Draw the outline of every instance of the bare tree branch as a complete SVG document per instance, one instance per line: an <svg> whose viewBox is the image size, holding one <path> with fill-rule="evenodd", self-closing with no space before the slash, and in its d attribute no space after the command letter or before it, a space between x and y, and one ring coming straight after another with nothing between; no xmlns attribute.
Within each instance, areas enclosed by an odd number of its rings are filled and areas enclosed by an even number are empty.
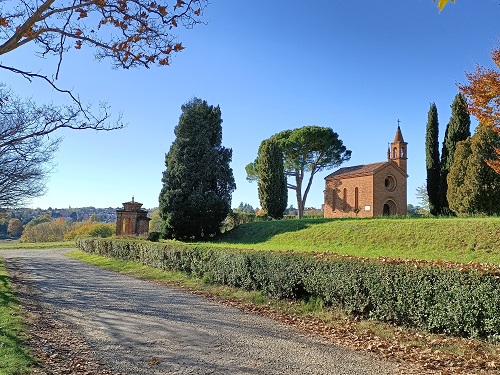
<svg viewBox="0 0 500 375"><path fill-rule="evenodd" d="M81 111L85 113L85 111L79 99L80 98L75 97L71 91L59 88L53 81L46 77L46 76L21 70L16 68L3 65L0 64L0 68L19 74L31 82L33 78L38 78L48 83L52 88L61 93L64 93L70 96L73 102L78 106Z"/></svg>
<svg viewBox="0 0 500 375"><path fill-rule="evenodd" d="M47 166L60 140L52 134L60 129L90 129L105 131L122 128L121 117L114 123L108 124L110 119L109 108L103 103L95 113L89 105L84 105L78 96L56 84L65 55L71 48L80 49L90 46L98 60L109 59L114 67L121 68L160 66L169 65L174 54L183 50L183 46L172 33L172 29L182 26L188 29L200 23L202 14L209 0L0 0L0 56L5 55L25 45L36 46L35 53L41 57L54 56L57 60L54 76L40 72L34 73L28 68L22 68L0 63L0 69L20 75L30 81L37 79L46 83L53 89L67 96L72 101L70 105L60 106L48 105L38 106L31 100L19 100L0 84L0 206L17 204L23 199L43 194Z"/></svg>
<svg viewBox="0 0 500 375"><path fill-rule="evenodd" d="M76 105L64 106L46 105L38 106L30 99L20 99L3 86L0 86L0 136L0 207L18 205L30 198L42 195L45 191L45 179L50 169L52 157L62 139L52 134L61 128L72 129L79 129L111 130L115 128L106 126L105 122L109 117L106 106L101 107L98 118L87 119L88 114L92 113L89 108L82 109Z"/></svg>

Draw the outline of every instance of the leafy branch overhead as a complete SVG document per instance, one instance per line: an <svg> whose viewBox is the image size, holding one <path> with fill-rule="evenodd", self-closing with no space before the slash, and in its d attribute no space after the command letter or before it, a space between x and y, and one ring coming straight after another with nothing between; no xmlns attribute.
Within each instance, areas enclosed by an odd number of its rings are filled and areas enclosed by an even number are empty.
<svg viewBox="0 0 500 375"><path fill-rule="evenodd" d="M48 0L42 2L35 0L14 1L0 0L0 55L8 53L26 44L33 42L37 47L37 53L43 57L54 54L59 60L56 73L57 78L64 53L71 48L81 49L84 45L95 49L95 57L99 60L110 58L115 67L128 68L138 66L149 67L153 64L161 66L169 64L173 54L185 48L170 31L180 25L189 28L200 22L200 17L207 0L174 1L171 5L165 0L69 0L62 1Z"/></svg>
<svg viewBox="0 0 500 375"><path fill-rule="evenodd" d="M454 4L455 0L434 0L435 4L437 1L438 5L439 8L441 12L442 9L443 11L443 9L449 1L453 2Z"/></svg>

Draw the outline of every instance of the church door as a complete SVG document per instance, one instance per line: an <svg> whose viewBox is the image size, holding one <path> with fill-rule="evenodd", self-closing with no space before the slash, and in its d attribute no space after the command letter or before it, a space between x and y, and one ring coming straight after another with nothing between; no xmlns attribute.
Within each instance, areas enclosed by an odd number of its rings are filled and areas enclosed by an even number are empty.
<svg viewBox="0 0 500 375"><path fill-rule="evenodd" d="M389 204L385 203L383 207L383 216L388 216L392 213L390 213L390 208Z"/></svg>
<svg viewBox="0 0 500 375"><path fill-rule="evenodd" d="M390 200L388 200L383 206L383 214L384 216L397 215L398 213L397 207L394 201Z"/></svg>
<svg viewBox="0 0 500 375"><path fill-rule="evenodd" d="M125 217L123 221L122 235L132 235L133 233L132 226L132 222L131 218L127 217Z"/></svg>

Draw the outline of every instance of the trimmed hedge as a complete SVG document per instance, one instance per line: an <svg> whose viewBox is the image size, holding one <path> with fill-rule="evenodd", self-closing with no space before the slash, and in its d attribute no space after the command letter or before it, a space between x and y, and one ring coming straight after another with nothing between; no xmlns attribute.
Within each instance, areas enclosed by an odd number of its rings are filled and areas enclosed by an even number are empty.
<svg viewBox="0 0 500 375"><path fill-rule="evenodd" d="M286 299L296 299L314 297L323 299L324 304L341 308L352 315L384 321L404 326L420 328L433 332L473 338L484 338L494 341L500 341L500 277L492 273L471 269L447 268L425 263L420 264L316 255L305 253L258 251L214 248L207 246L195 246L179 242L157 243L135 240L85 238L77 240L78 246L84 251L109 257L140 262L160 269L180 271L211 282L260 291L272 297Z"/></svg>

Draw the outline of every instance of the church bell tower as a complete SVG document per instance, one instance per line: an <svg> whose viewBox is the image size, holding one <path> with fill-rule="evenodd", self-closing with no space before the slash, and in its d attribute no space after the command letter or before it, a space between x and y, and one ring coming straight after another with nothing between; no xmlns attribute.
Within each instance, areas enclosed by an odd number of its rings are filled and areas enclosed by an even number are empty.
<svg viewBox="0 0 500 375"><path fill-rule="evenodd" d="M400 121L398 119L398 125L396 133L394 140L391 144L388 151L388 159L393 161L407 174L407 142L404 141L401 130L399 124Z"/></svg>

